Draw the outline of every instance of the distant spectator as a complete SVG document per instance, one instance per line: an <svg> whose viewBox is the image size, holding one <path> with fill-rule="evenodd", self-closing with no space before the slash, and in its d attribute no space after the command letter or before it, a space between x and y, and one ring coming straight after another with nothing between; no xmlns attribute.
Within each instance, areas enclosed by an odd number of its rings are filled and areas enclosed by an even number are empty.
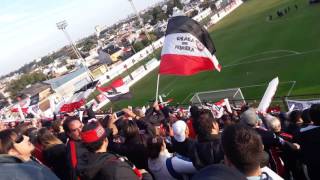
<svg viewBox="0 0 320 180"><path fill-rule="evenodd" d="M303 123L302 116L302 112L298 110L295 110L291 112L289 116L289 125L285 131L290 134L294 136L296 136L300 131L301 126L302 128Z"/></svg>
<svg viewBox="0 0 320 180"><path fill-rule="evenodd" d="M308 126L313 124L312 120L311 122L310 113L310 108L303 110L302 113L301 117L303 121L303 124L301 128L303 128L308 127ZM301 132L301 129L300 130Z"/></svg>

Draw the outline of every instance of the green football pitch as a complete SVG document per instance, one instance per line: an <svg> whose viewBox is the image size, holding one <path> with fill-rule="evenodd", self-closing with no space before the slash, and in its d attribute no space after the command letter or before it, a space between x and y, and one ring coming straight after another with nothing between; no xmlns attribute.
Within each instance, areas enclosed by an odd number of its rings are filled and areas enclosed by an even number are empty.
<svg viewBox="0 0 320 180"><path fill-rule="evenodd" d="M309 5L307 0L249 0L212 27L210 27L209 31L217 50L216 55L223 68L221 72L203 72L193 76L160 76L160 83L159 94L165 95L169 98L173 98L175 103L188 103L194 93L204 91L209 91L232 88L241 87L245 98L261 98L269 81L278 76L280 81L276 96L320 93L320 8L320 4L316 5ZM144 105L155 96L156 83L158 68L139 81L130 90L133 94L133 99L121 101L114 104L118 107L123 107L127 105L138 106ZM277 17L276 12L289 6L290 10L282 17ZM269 14L273 16L272 20L268 19ZM293 6L298 4L298 10Z"/></svg>

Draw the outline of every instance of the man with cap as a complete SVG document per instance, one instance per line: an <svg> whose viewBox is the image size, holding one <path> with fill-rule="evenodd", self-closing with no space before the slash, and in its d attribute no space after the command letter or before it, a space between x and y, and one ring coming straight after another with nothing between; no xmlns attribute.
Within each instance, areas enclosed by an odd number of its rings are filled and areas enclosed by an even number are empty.
<svg viewBox="0 0 320 180"><path fill-rule="evenodd" d="M177 120L172 126L173 134L173 138L171 138L172 148L172 150L182 156L187 157L185 158L190 158L190 151L192 148L194 144L194 141L189 138L188 139L189 134L189 130L186 123L184 121L180 120Z"/></svg>
<svg viewBox="0 0 320 180"><path fill-rule="evenodd" d="M272 132L260 126L261 122L261 120L253 108L250 108L244 112L240 115L240 123L247 126L252 128L261 136L263 143L265 151L267 151L271 148L269 147L277 146L281 146L284 142L284 140L278 137Z"/></svg>
<svg viewBox="0 0 320 180"><path fill-rule="evenodd" d="M128 161L126 157L121 156L107 152L108 144L107 134L104 128L97 122L91 122L83 127L81 134L82 141L88 152L81 157L82 163L77 166L77 172L81 179L86 179L90 180L92 179L96 180L109 179L125 180L126 179L141 179L142 175L141 171L136 168L132 163Z"/></svg>
<svg viewBox="0 0 320 180"><path fill-rule="evenodd" d="M283 148L286 144L287 142L280 137L278 136L274 133L260 126L261 122L261 120L258 116L256 112L253 108L250 108L244 112L240 115L240 123L251 128L257 132L260 136L262 140L263 144L264 150L268 155L265 154L265 158L264 161L270 163L272 169L275 171L277 170L277 163L276 163L278 159L275 159L278 157L273 156L271 150L272 147L276 147Z"/></svg>

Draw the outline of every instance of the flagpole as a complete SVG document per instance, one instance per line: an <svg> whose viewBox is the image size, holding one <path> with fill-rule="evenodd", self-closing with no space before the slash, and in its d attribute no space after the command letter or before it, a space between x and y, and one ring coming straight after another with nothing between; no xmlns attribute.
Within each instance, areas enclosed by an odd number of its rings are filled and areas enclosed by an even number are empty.
<svg viewBox="0 0 320 180"><path fill-rule="evenodd" d="M160 74L158 74L157 79L156 92L156 94L155 101L158 101L159 87Z"/></svg>

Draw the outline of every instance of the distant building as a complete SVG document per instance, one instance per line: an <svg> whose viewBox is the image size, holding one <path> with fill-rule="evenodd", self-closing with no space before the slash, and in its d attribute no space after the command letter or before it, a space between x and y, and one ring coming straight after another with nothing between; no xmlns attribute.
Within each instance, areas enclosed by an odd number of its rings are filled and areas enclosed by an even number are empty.
<svg viewBox="0 0 320 180"><path fill-rule="evenodd" d="M46 111L49 107L50 109L50 102L48 98L53 92L51 88L50 84L49 84L42 82L38 82L40 83L37 83L27 87L20 92L21 94L25 96L32 97L38 96L39 98L39 103L38 101L39 109L42 111Z"/></svg>
<svg viewBox="0 0 320 180"><path fill-rule="evenodd" d="M108 70L106 65L104 64L99 63L94 65L93 65L89 67L89 69L93 78L96 79L97 79L105 74Z"/></svg>
<svg viewBox="0 0 320 180"><path fill-rule="evenodd" d="M78 90L82 87L92 81L85 67L82 67L72 72L62 76L45 81L47 83L51 85L51 87L56 93L58 95L61 97L68 97L72 95L73 93L74 92Z"/></svg>
<svg viewBox="0 0 320 180"><path fill-rule="evenodd" d="M115 62L119 60L120 60L120 56L122 55L122 49L119 47L112 44L110 44L105 47L103 47L103 51L108 54L109 54L113 62Z"/></svg>

